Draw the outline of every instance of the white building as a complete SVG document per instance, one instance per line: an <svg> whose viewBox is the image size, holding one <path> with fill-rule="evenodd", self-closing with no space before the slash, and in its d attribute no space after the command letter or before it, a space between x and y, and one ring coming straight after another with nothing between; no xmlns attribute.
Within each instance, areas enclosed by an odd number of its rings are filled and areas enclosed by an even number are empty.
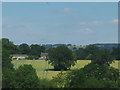
<svg viewBox="0 0 120 90"><path fill-rule="evenodd" d="M11 58L14 60L25 60L26 57L29 57L25 54L15 54L11 55Z"/></svg>
<svg viewBox="0 0 120 90"><path fill-rule="evenodd" d="M48 53L42 53L41 51L41 57L38 59L43 60L45 60L47 57Z"/></svg>

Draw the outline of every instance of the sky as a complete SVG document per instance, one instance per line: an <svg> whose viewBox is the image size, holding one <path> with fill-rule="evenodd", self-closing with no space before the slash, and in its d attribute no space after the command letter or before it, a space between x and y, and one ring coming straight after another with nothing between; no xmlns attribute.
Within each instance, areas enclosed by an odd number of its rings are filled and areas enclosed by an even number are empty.
<svg viewBox="0 0 120 90"><path fill-rule="evenodd" d="M97 43L117 43L118 41L118 3L116 2L47 2L49 3L43 2L15 2L6 2L2 3L2 26L3 24L2 31L2 37L5 38L10 38L8 39L18 45L22 43L33 44L66 44L85 45Z"/></svg>

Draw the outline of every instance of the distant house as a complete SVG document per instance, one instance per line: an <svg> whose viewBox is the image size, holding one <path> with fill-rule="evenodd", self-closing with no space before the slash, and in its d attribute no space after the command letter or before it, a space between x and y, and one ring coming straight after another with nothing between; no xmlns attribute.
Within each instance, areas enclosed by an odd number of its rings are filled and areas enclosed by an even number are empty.
<svg viewBox="0 0 120 90"><path fill-rule="evenodd" d="M11 58L14 60L25 60L26 57L29 57L25 54L15 54L11 55Z"/></svg>
<svg viewBox="0 0 120 90"><path fill-rule="evenodd" d="M45 60L47 57L48 53L42 53L42 51L39 59L40 60Z"/></svg>

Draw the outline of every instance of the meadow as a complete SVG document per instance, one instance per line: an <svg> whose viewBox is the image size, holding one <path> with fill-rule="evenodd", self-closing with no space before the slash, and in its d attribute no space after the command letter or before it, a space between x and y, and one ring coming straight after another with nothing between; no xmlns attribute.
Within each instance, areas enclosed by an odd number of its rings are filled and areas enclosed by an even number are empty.
<svg viewBox="0 0 120 90"><path fill-rule="evenodd" d="M50 64L49 65L47 61L43 60L13 60L12 62L14 66L15 70L16 69L21 65L27 64L31 64L32 65L34 69L36 69L37 74L39 78L43 78L52 79L52 77L57 75L60 71L51 71L53 70L49 71L46 71L46 69L53 69L53 65L52 67ZM86 65L92 61L90 60L77 60L76 65L71 67L72 70L78 68L82 68ZM118 68L118 63L119 65L120 61L116 61L114 62L110 65L116 68ZM63 71L66 72L68 71Z"/></svg>

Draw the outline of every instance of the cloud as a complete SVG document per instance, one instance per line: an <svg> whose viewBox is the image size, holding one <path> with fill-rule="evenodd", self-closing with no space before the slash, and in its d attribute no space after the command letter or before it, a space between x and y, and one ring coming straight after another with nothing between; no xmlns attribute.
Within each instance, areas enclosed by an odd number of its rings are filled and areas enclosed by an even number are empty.
<svg viewBox="0 0 120 90"><path fill-rule="evenodd" d="M99 25L103 23L99 21L98 21L93 21L88 24L93 25Z"/></svg>
<svg viewBox="0 0 120 90"><path fill-rule="evenodd" d="M118 19L114 19L113 18L112 23L117 24L118 24Z"/></svg>
<svg viewBox="0 0 120 90"><path fill-rule="evenodd" d="M84 22L80 22L79 25L81 26L82 25L86 25L88 23Z"/></svg>
<svg viewBox="0 0 120 90"><path fill-rule="evenodd" d="M88 28L83 28L85 29L81 29L76 32L82 34L88 34L86 35L94 33L94 31Z"/></svg>
<svg viewBox="0 0 120 90"><path fill-rule="evenodd" d="M100 21L92 21L90 22L80 22L79 24L80 26L85 25L93 25L91 26L95 25L99 25L103 23Z"/></svg>
<svg viewBox="0 0 120 90"><path fill-rule="evenodd" d="M24 25L3 25L3 29L23 29L28 27Z"/></svg>
<svg viewBox="0 0 120 90"><path fill-rule="evenodd" d="M64 12L69 13L69 12L73 12L74 11L69 8L64 8Z"/></svg>

